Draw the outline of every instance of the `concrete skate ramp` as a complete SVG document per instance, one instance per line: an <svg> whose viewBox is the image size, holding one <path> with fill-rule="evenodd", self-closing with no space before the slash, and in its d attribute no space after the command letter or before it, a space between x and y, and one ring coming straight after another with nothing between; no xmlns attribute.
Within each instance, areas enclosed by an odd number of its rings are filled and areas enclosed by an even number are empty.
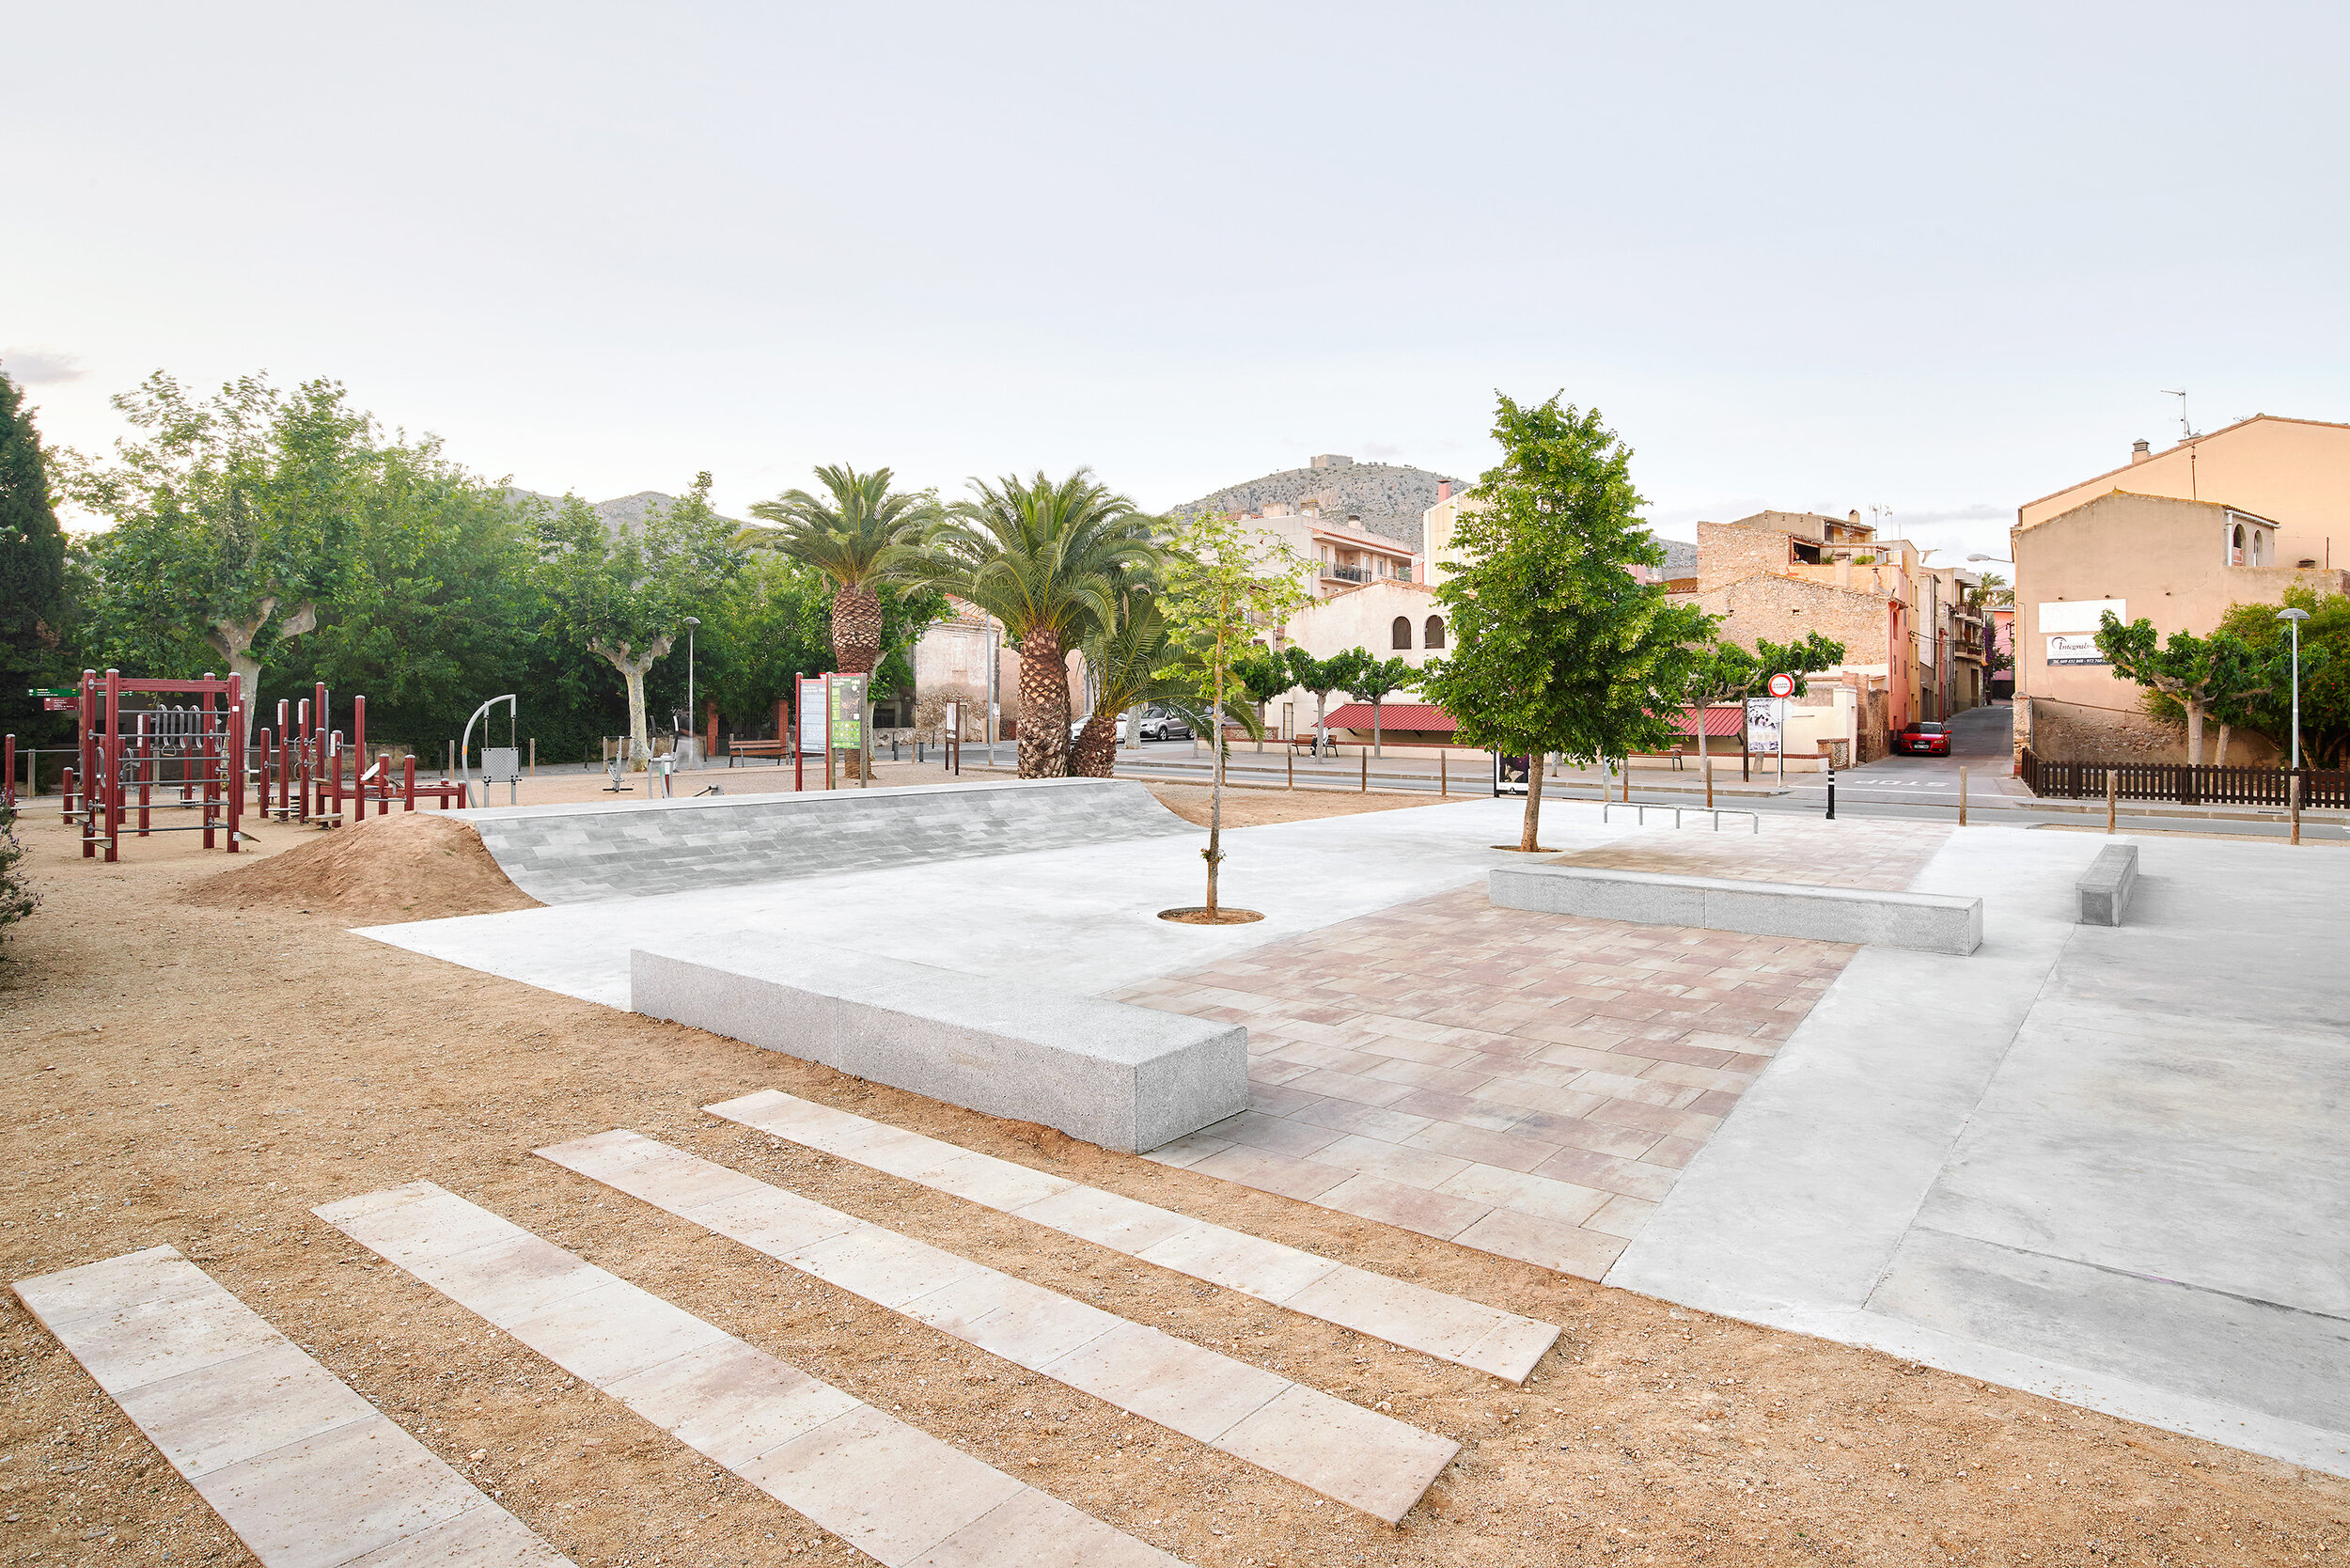
<svg viewBox="0 0 2350 1568"><path fill-rule="evenodd" d="M1199 831L1165 808L1141 784L1107 778L953 783L918 787L481 808L452 814L471 823L494 859L522 890L547 904L583 903L887 867L1192 834Z"/></svg>

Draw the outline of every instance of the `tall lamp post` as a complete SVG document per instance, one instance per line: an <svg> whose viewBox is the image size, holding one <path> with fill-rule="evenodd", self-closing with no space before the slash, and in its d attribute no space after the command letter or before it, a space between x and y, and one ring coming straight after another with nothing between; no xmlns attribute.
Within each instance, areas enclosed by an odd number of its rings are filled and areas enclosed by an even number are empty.
<svg viewBox="0 0 2350 1568"><path fill-rule="evenodd" d="M690 724L695 724L698 729L699 715L695 703L695 630L700 623L697 618L688 616L682 619L689 636L689 680L687 715ZM706 762L707 759L699 759L697 765Z"/></svg>
<svg viewBox="0 0 2350 1568"><path fill-rule="evenodd" d="M2296 607L2286 607L2276 618L2288 623L2291 635L2291 680L2292 706L2289 780L2288 784L2291 822L2291 842L2299 843L2301 786L2300 781L2298 678L2298 631L2300 623L2310 618L2309 612Z"/></svg>

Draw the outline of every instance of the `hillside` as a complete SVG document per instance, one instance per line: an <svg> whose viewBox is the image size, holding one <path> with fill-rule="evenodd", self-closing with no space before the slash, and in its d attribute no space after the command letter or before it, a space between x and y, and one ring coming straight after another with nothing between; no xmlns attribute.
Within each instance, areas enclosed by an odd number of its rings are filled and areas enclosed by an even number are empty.
<svg viewBox="0 0 2350 1568"><path fill-rule="evenodd" d="M618 530L642 524L652 512L674 505L678 498L666 494L649 490L591 504L591 509L603 522L608 530ZM542 503L551 510L561 508L562 497L515 488L507 490L508 500L517 505L533 501Z"/></svg>
<svg viewBox="0 0 2350 1568"><path fill-rule="evenodd" d="M1206 510L1235 512L1259 510L1268 503L1297 503L1319 498L1324 517L1339 523L1356 513L1359 527L1422 549L1421 515L1436 503L1439 483L1463 484L1458 478L1404 465L1346 462L1332 467L1303 467L1268 474L1170 509L1171 515L1188 517Z"/></svg>

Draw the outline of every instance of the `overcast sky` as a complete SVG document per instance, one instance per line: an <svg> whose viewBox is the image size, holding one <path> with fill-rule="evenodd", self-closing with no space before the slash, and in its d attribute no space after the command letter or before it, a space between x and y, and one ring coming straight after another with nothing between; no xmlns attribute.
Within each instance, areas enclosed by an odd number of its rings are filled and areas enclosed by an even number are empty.
<svg viewBox="0 0 2350 1568"><path fill-rule="evenodd" d="M1635 477L1667 533L1757 509L1889 509L1911 538L2001 554L2015 505L2124 461L2132 438L2176 439L2178 386L2199 429L2259 411L2350 421L2348 7L2260 6L871 5L67 6L0 0L0 362L28 385L48 439L94 450L121 431L105 400L158 367L207 386L242 371L337 378L389 424L440 432L462 462L544 492L680 491L707 467L727 510L807 479L815 462L891 464L913 484L1085 463L1147 505L1165 506L1330 450L1473 476L1488 463L1492 393L1596 403L1636 450Z"/></svg>

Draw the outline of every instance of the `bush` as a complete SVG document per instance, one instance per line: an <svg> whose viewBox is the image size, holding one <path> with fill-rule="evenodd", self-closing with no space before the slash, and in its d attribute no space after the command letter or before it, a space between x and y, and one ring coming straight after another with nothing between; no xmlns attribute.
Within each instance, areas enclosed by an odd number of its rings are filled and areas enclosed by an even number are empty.
<svg viewBox="0 0 2350 1568"><path fill-rule="evenodd" d="M38 906L39 900L23 865L25 851L12 831L17 814L14 807L0 807L0 943L7 941L8 927L29 917Z"/></svg>

